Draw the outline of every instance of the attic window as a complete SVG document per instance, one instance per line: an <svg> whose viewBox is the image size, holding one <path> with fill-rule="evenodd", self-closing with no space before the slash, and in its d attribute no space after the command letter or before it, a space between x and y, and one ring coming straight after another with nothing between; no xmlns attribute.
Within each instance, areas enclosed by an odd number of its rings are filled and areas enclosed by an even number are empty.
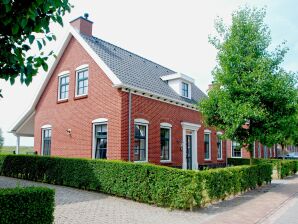
<svg viewBox="0 0 298 224"><path fill-rule="evenodd" d="M188 98L189 98L189 84L184 82L182 82L182 96Z"/></svg>

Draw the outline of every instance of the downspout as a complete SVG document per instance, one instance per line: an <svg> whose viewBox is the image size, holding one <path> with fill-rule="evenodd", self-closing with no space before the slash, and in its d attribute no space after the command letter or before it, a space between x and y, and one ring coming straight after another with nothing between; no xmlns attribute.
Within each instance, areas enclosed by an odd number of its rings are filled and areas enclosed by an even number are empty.
<svg viewBox="0 0 298 224"><path fill-rule="evenodd" d="M131 91L129 88L128 96L129 94L128 103L128 161L131 161L131 105L132 105L131 101L132 101L131 95Z"/></svg>

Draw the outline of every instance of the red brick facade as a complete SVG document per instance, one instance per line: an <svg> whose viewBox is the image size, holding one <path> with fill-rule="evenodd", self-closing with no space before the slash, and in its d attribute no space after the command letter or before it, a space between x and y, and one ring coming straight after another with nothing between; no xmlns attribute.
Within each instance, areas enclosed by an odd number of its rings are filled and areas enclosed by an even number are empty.
<svg viewBox="0 0 298 224"><path fill-rule="evenodd" d="M128 160L128 93L114 87L109 79L91 57L73 37L69 43L39 101L36 107L35 114L35 141L34 149L40 153L42 145L41 127L47 124L52 125L51 155L57 156L78 157L92 158L92 120L99 118L104 118L108 119L108 146L107 159ZM172 124L172 162L165 164L171 166L182 166L182 129L181 122L187 122L197 124L202 124L200 112L142 96L132 94L131 150L131 157L133 161L134 123L134 119L139 118L145 119L149 121L148 128L148 162L158 164L160 164L160 123L165 122ZM197 145L198 165L226 163L226 145L223 141L223 153L222 160L217 160L217 153L216 132L212 129L211 138L211 161L204 161L204 128L203 126L198 130L197 137ZM89 64L89 83L88 96L81 98L75 98L75 69L82 64ZM68 100L62 102L58 102L58 74L64 71L69 71L69 96ZM70 134L66 132L70 129Z"/></svg>

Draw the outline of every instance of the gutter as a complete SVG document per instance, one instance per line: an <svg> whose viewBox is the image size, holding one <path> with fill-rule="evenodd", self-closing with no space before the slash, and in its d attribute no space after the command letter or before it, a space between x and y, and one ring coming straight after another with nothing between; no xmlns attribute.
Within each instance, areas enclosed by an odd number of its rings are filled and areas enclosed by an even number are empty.
<svg viewBox="0 0 298 224"><path fill-rule="evenodd" d="M129 88L128 93L129 98L128 101L128 161L131 161L131 110L132 102L131 91Z"/></svg>

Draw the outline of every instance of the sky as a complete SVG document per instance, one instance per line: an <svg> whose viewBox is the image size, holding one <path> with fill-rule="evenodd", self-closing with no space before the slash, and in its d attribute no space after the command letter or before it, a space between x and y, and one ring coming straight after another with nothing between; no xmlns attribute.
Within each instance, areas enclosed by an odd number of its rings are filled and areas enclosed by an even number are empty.
<svg viewBox="0 0 298 224"><path fill-rule="evenodd" d="M69 0L74 7L70 14L65 15L63 19L65 24L63 28L56 24L51 24L51 30L57 37L57 41L47 44L46 49L56 51L67 31L67 27L70 21L89 12L89 20L93 21L93 35L151 60L171 69L193 77L197 86L205 92L208 85L212 80L211 72L216 64L216 51L212 45L208 43L208 35L215 34L214 21L219 15L228 25L231 21L231 13L244 5L260 7L266 7L267 11L265 22L271 29L272 47L286 41L290 50L286 56L283 65L286 70L298 71L297 57L298 53L298 5L296 0L208 0L203 1L193 0L128 0L124 1L116 0ZM16 145L16 137L7 132L29 108L45 78L46 74L42 69L29 86L21 85L18 79L13 86L1 79L0 84L4 98L0 99L0 128L2 128L5 140L4 144L11 146ZM21 145L28 146L33 145L33 138L27 138L21 137ZM51 59L50 64L55 60Z"/></svg>

